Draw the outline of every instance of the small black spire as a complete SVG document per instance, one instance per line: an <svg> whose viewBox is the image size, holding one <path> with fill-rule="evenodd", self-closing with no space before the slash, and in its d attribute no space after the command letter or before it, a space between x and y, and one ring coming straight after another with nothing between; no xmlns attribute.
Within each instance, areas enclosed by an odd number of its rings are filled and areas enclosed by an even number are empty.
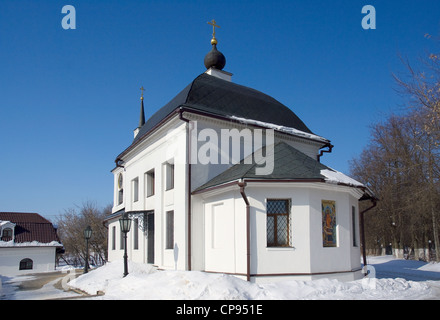
<svg viewBox="0 0 440 320"><path fill-rule="evenodd" d="M142 93L141 94L141 106L140 115L139 124L138 128L141 128L145 123L144 103L143 92L144 90L143 85L140 89Z"/></svg>
<svg viewBox="0 0 440 320"><path fill-rule="evenodd" d="M144 105L143 99L142 97L141 100L141 108L140 113L139 128L143 126L145 123Z"/></svg>

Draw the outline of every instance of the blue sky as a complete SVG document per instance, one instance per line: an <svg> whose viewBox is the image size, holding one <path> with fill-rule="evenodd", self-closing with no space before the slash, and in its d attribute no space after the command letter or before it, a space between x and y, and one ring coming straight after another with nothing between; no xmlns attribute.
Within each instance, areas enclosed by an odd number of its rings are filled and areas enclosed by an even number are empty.
<svg viewBox="0 0 440 320"><path fill-rule="evenodd" d="M440 1L338 0L282 1L167 1L1 0L0 5L0 153L1 165L0 211L24 211L37 212L50 219L70 208L85 201L95 201L100 206L111 204L113 197L112 170L115 157L131 143L134 129L138 124L140 87L145 86L145 104L147 117L164 105L204 70L203 57L209 52L212 29L206 22L215 19L221 28L217 30L218 48L227 58L225 70L234 74L233 82L254 88L272 96L293 110L314 133L330 139L335 146L332 153L323 155L322 163L346 173L350 172L348 161L359 154L369 141L369 126L385 117L391 112L401 112L404 99L396 93L392 73L405 72L398 54L414 62L422 55L438 48L436 41L424 38L425 33L440 37ZM73 5L76 10L76 30L64 30L60 24L64 16L60 11L64 5ZM376 10L376 30L364 30L360 24L364 16L361 12L363 5L373 5Z"/></svg>

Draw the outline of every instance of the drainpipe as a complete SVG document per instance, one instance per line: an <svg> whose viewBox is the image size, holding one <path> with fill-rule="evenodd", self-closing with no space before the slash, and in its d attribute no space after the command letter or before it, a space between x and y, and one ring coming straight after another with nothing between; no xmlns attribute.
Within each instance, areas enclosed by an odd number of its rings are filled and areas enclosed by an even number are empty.
<svg viewBox="0 0 440 320"><path fill-rule="evenodd" d="M365 238L364 219L364 214L368 211L376 207L377 203L376 199L373 198L372 201L372 205L366 209L360 212L360 225L361 241L362 251L363 259L364 269L365 277L367 274L367 266L366 251Z"/></svg>
<svg viewBox="0 0 440 320"><path fill-rule="evenodd" d="M246 184L242 179L238 184L240 188L240 192L244 201L246 205L246 259L247 267L246 276L248 283L250 280L250 204L247 197L245 193L245 188Z"/></svg>
<svg viewBox="0 0 440 320"><path fill-rule="evenodd" d="M317 161L320 162L320 160L324 153L331 153L334 146L330 143L327 143L321 148L320 153L317 157ZM322 149L324 148L329 148L326 150Z"/></svg>
<svg viewBox="0 0 440 320"><path fill-rule="evenodd" d="M191 175L190 152L191 148L190 143L190 120L183 117L183 112L184 112L183 108L179 108L179 119L186 122L186 134L187 142L186 140L187 150L187 198L187 210L188 218L187 222L188 226L188 230L187 241L188 247L187 249L188 271L191 271L192 267L191 260L191 246L192 248L191 239Z"/></svg>

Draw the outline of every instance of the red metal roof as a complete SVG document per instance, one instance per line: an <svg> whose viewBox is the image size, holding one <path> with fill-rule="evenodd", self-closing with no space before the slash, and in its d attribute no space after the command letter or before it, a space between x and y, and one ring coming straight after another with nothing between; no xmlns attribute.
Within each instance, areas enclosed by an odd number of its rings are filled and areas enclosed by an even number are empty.
<svg viewBox="0 0 440 320"><path fill-rule="evenodd" d="M35 213L7 212L0 212L0 220L5 221L9 221L15 224L15 239L14 239L16 243L31 242L36 241L42 243L49 243L53 241L60 242L56 230L50 221ZM1 239L6 241L9 239Z"/></svg>

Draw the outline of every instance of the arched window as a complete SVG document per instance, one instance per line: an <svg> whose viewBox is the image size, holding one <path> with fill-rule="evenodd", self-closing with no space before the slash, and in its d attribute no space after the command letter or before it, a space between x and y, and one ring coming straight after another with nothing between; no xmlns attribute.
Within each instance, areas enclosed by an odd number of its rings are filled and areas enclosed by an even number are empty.
<svg viewBox="0 0 440 320"><path fill-rule="evenodd" d="M19 270L29 270L33 269L33 261L31 259L27 258L20 260Z"/></svg>
<svg viewBox="0 0 440 320"><path fill-rule="evenodd" d="M4 230L3 228L1 240L4 241L8 241L12 240L13 232L11 228L5 228Z"/></svg>

